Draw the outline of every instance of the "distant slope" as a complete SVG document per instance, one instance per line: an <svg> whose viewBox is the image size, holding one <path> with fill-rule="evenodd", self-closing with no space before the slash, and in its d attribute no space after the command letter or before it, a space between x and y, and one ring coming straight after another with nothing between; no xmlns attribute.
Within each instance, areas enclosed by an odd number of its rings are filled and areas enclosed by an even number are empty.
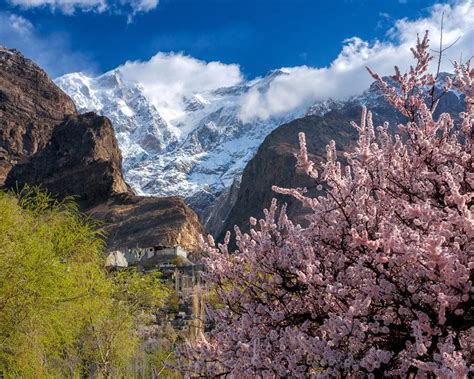
<svg viewBox="0 0 474 379"><path fill-rule="evenodd" d="M233 230L233 226L237 225L244 231L248 231L249 227L248 219L252 216L258 218L263 217L263 209L269 207L272 198L276 197L280 203L287 203L289 216L299 222L303 222L305 211L298 202L291 197L279 195L272 191L272 185L284 187L310 187L309 195L317 194L313 182L304 174L295 172L296 159L295 154L299 152L298 133L303 131L306 135L310 156L313 160L320 162L325 159L326 146L332 138L336 140L338 149L347 151L354 145L356 137L355 131L350 127L351 114L332 113L324 117L316 116L307 116L283 125L268 135L253 158L248 163L243 173L242 180L235 204L223 226L222 231Z"/></svg>

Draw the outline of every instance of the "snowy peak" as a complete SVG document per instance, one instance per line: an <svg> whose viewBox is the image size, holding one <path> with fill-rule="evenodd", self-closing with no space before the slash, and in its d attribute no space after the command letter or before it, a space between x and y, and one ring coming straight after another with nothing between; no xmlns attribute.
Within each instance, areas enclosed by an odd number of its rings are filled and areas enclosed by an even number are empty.
<svg viewBox="0 0 474 379"><path fill-rule="evenodd" d="M89 77L82 73L75 73L66 75L57 79L55 83L70 95L81 112L94 111L110 118L115 126L117 135L124 158L125 168L130 160L135 160L140 157L159 152L176 142L176 133L163 119L155 108L144 95L142 87L138 84L125 82L119 70L114 70L96 78Z"/></svg>
<svg viewBox="0 0 474 379"><path fill-rule="evenodd" d="M178 98L172 96L156 101L151 93L146 93L140 83L125 80L120 68L94 78L80 73L69 74L57 79L56 83L75 101L81 112L93 110L110 118L115 126L119 143L123 154L126 179L138 193L152 195L179 195L189 199L204 191L216 196L240 176L246 164L250 160L265 137L274 129L283 123L305 114L299 112L271 118L265 121L257 120L245 123L240 120L238 115L243 96L252 89L264 91L275 78L286 74L280 70L270 72L267 76L233 86L206 91L189 93Z"/></svg>
<svg viewBox="0 0 474 379"><path fill-rule="evenodd" d="M105 88L113 90L117 88L123 88L123 80L122 75L119 69L115 69L98 77L97 80L97 85L105 89Z"/></svg>
<svg viewBox="0 0 474 379"><path fill-rule="evenodd" d="M344 104L344 102L335 100L333 99L329 99L327 100L321 101L314 104L309 108L306 114L306 116L324 116L324 115L332 110L337 110L341 108Z"/></svg>

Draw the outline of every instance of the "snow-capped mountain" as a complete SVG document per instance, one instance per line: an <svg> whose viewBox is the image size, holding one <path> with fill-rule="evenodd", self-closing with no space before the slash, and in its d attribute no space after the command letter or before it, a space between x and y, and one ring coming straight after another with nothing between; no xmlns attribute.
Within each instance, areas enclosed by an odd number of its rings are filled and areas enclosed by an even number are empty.
<svg viewBox="0 0 474 379"><path fill-rule="evenodd" d="M95 111L110 118L115 126L118 140L122 151L124 169L127 181L139 194L152 195L177 195L187 198L206 198L205 202L210 201L232 183L242 172L247 162L251 159L266 136L274 129L283 123L304 115L307 109L299 109L284 115L264 120L256 120L249 122L242 122L238 116L241 99L249 90L265 91L273 79L286 73L279 70L270 72L267 76L234 86L195 94L181 98L179 105L159 109L145 96L143 88L139 83L127 82L124 78L119 68L98 77L90 77L80 73L69 74L58 78L55 82L74 100L80 112ZM180 111L169 112L172 108ZM201 203L198 208L206 205Z"/></svg>
<svg viewBox="0 0 474 379"><path fill-rule="evenodd" d="M186 198L189 204L205 218L205 208L215 201L224 190L237 185L243 170L267 135L282 124L307 115L323 116L330 111L346 112L350 108L358 110L362 104L374 111L374 115L380 114L396 123L400 116L387 103L373 85L361 94L344 101L328 99L314 103L311 107L299 108L287 113L264 120L256 119L244 123L239 117L242 100L250 91L267 92L274 79L287 74L284 70L271 71L267 76L233 86L189 94L178 99L173 98L158 106L153 105L141 84L125 80L120 68L97 77L90 77L80 73L69 74L57 79L56 83L73 99L80 111L95 111L110 118L114 124L123 157L123 165L126 179L138 194L167 196L178 195ZM452 92L443 98L439 109L461 110L457 96Z"/></svg>
<svg viewBox="0 0 474 379"><path fill-rule="evenodd" d="M401 117L386 100L384 96L377 86L377 82L373 82L371 86L358 95L352 96L345 100L335 100L330 98L325 100L316 102L310 107L306 113L307 116L323 116L331 111L342 111L346 108L351 107L359 107L364 106L371 111L381 113L385 116L389 115L389 121ZM436 111L435 116L447 111L452 112L455 118L457 113L463 111L463 107L462 94L453 87L448 92L442 95ZM435 97L438 97L443 91L447 75L454 81L454 75L443 72L439 74L435 88ZM393 80L389 77L383 77L385 81L390 83ZM393 86L397 84L392 82Z"/></svg>

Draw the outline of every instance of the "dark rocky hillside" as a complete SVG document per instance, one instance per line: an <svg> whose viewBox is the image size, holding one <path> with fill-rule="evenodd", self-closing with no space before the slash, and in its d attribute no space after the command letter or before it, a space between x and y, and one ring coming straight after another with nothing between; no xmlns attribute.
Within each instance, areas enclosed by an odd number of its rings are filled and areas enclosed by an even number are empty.
<svg viewBox="0 0 474 379"><path fill-rule="evenodd" d="M55 85L43 70L14 50L8 50L0 47L0 185L3 184L10 169L18 162L23 162L43 148L50 140L54 127L67 116L76 114L76 108L72 100Z"/></svg>
<svg viewBox="0 0 474 379"><path fill-rule="evenodd" d="M298 202L291 197L277 194L271 190L272 185L284 187L308 187L310 196L316 194L314 183L303 173L295 172L296 159L295 154L299 151L298 132L305 132L310 156L315 161L319 162L325 158L326 151L325 147L331 139L336 139L338 150L349 150L355 142L355 132L349 123L351 116L335 113L324 117L310 116L295 120L278 128L268 136L258 150L256 155L246 166L236 201L222 231L232 230L234 225L238 225L243 231L248 231L249 226L248 219L252 216L258 218L263 217L263 209L269 206L272 198L276 197L280 203L287 203L289 216L296 221L303 222L305 211Z"/></svg>
<svg viewBox="0 0 474 379"><path fill-rule="evenodd" d="M65 121L54 128L50 141L46 147L33 156L26 162L15 166L7 177L6 186L11 187L18 183L21 187L25 184L42 184L50 191L61 196L75 195L83 207L87 208L97 203L105 201L111 196L118 194L133 194L131 188L125 183L121 170L121 156L111 123L107 118L91 113L81 115L68 116Z"/></svg>

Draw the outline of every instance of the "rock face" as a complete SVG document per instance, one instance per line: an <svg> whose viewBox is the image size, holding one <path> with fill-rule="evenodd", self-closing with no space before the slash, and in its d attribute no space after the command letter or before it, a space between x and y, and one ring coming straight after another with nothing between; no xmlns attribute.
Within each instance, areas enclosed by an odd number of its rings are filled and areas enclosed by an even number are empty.
<svg viewBox="0 0 474 379"><path fill-rule="evenodd" d="M148 247L157 245L168 246L178 245L190 251L195 251L199 244L199 235L204 232L197 216L184 202L181 198L175 197L144 197L124 194L109 198L106 202L98 204L87 210L90 215L105 222L105 229L108 235L107 245L109 249L115 249L129 247Z"/></svg>
<svg viewBox="0 0 474 379"><path fill-rule="evenodd" d="M207 233L217 236L225 226L225 222L228 218L233 207L237 200L240 187L240 181L236 178L230 187L226 188L211 204L211 205L204 209L200 216L201 222L205 226Z"/></svg>
<svg viewBox="0 0 474 379"><path fill-rule="evenodd" d="M54 127L63 120L65 116L76 114L76 108L72 100L63 92L48 78L47 74L30 60L24 57L15 50L10 50L0 47L0 186L4 183L8 173L17 162L22 162L43 148L50 140Z"/></svg>
<svg viewBox="0 0 474 379"><path fill-rule="evenodd" d="M339 151L348 150L354 145L356 138L354 129L350 126L351 114L344 114L333 112L324 117L314 116L307 116L283 125L268 135L258 150L254 158L250 160L244 171L239 191L234 205L220 232L222 236L228 230L233 230L234 225L238 225L244 232L249 230L249 217L263 218L263 208L268 208L273 197L277 198L280 204L286 203L288 214L295 221L304 223L304 216L306 212L296 200L289 196L279 195L272 191L272 185L283 187L305 187L309 188L308 195L316 195L316 189L313 182L303 173L295 172L296 159L295 155L299 150L298 133L303 131L306 135L308 152L313 161L320 162L326 158L326 146L332 139L336 140Z"/></svg>
<svg viewBox="0 0 474 379"><path fill-rule="evenodd" d="M0 153L5 150L3 161L4 175L8 174L5 181L5 188L21 187L26 184L43 186L50 192L61 197L72 195L76 196L81 209L104 223L104 230L108 232L107 243L109 249L132 247L147 247L157 245L171 246L180 245L189 250L195 250L198 245L198 237L203 231L195 213L178 198L137 197L124 179L122 171L122 157L112 124L108 118L93 113L77 114L73 103L60 89L55 86L41 69L15 51L0 50L0 82L1 138Z"/></svg>
<svg viewBox="0 0 474 379"><path fill-rule="evenodd" d="M7 187L22 186L26 184L43 185L51 192L63 197L67 195L77 196L78 200L82 207L87 208L118 194L134 194L124 180L121 169L121 156L112 124L107 118L91 113L81 115L70 116L54 129L49 144L25 163L16 165L11 171L5 183Z"/></svg>

